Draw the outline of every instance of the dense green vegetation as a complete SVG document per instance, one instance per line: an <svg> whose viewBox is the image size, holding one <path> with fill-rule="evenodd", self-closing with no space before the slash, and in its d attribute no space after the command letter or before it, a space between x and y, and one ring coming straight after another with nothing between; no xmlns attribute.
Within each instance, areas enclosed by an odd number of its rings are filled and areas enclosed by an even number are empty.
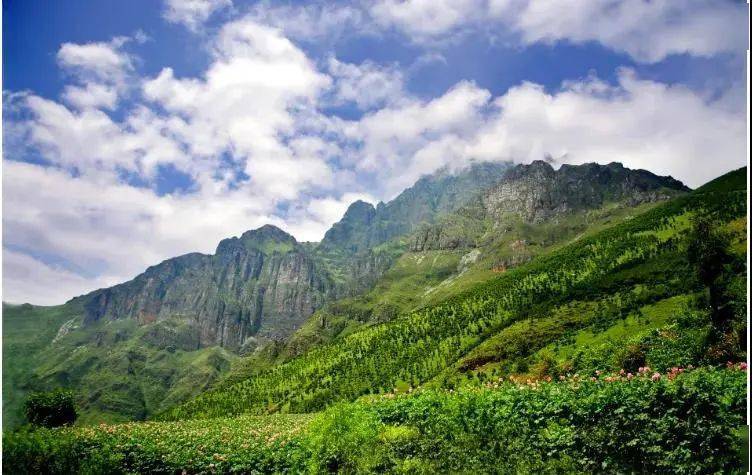
<svg viewBox="0 0 752 475"><path fill-rule="evenodd" d="M221 348L215 347L196 350L185 345L181 333L183 326L180 322L166 321L147 327L133 320L122 320L85 326L81 324L81 310L74 304L52 307L18 306L5 305L3 315L3 423L6 428L16 427L24 422L23 403L29 392L52 390L59 387L75 388L79 417L78 422L84 424L140 419L197 395L229 368L231 360L238 357Z"/></svg>
<svg viewBox="0 0 752 475"><path fill-rule="evenodd" d="M73 424L77 418L77 414L74 395L71 390L57 389L49 392L36 392L31 394L24 403L24 412L27 420L34 425L48 427L56 427Z"/></svg>
<svg viewBox="0 0 752 475"><path fill-rule="evenodd" d="M61 306L51 307L43 307L28 305L12 305L3 303L3 348L2 352L3 376L3 424L7 427L15 427L23 421L23 403L29 392L29 375L40 359L31 356L40 354L55 338L59 329L67 321L74 317L76 309Z"/></svg>
<svg viewBox="0 0 752 475"><path fill-rule="evenodd" d="M739 364L727 369L679 370L666 374L643 372L633 377L614 375L569 378L561 382L519 384L507 381L461 390L422 390L410 395L384 395L335 406L317 415L240 416L236 418L123 424L5 434L3 444L5 469L17 473L159 473L288 472L293 473L360 472L434 473L471 472L552 473L589 471L702 473L742 471L740 431L744 423L747 372Z"/></svg>
<svg viewBox="0 0 752 475"><path fill-rule="evenodd" d="M525 229L521 224L481 249L465 272L459 270L469 250L431 250L403 254L370 293L334 303L315 315L287 346L269 346L250 358L215 357L216 347L201 355L180 349L180 323L167 321L161 330L139 328L132 322L114 322L100 328L112 362L103 386L112 388L120 373L138 372L141 395L163 390L165 380L186 390L170 399L156 393L152 401L171 401L150 407L161 411L153 422L85 426L29 429L4 433L3 460L5 469L21 473L131 473L280 472L411 473L502 472L517 473L616 472L743 473L746 394L746 278L746 170L739 169L689 194L658 205L643 206L634 217L625 209L602 210L591 226L580 227L584 214L554 225ZM76 349L75 318L65 344L72 345L65 361L51 359L43 374L58 375L86 366L87 352ZM526 232L530 261L499 270L494 264ZM228 378L204 392L233 358L235 367ZM171 351L155 349L152 339L175 341ZM177 360L189 365L178 375L167 371ZM209 379L200 376L203 365L217 369ZM72 316L59 314L51 326L57 328ZM112 397L105 388L98 397Z"/></svg>
<svg viewBox="0 0 752 475"><path fill-rule="evenodd" d="M215 389L161 414L162 419L204 418L251 412L303 412L319 410L336 401L354 399L364 394L387 392L393 389L414 387L431 380L488 338L517 322L546 315L553 308L574 300L597 300L616 293L633 292L638 285L660 288L653 298L700 290L702 284L690 278L692 270L686 256L688 216L699 213L711 215L717 221L728 222L745 215L745 194L731 187L725 192L700 192L678 198L636 217L538 258L526 265L513 269L486 283L435 306L420 309L386 324L372 326L344 337L332 344L317 348L300 357L243 381ZM718 180L734 182L734 173Z"/></svg>

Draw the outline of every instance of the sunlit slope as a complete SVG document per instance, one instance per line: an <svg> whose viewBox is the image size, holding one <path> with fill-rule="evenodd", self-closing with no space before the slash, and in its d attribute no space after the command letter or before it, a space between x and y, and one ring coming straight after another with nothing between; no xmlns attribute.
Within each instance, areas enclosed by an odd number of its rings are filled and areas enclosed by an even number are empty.
<svg viewBox="0 0 752 475"><path fill-rule="evenodd" d="M315 349L296 359L244 381L208 392L197 398L161 414L162 419L201 418L247 412L316 410L339 400L353 399L364 394L391 390L395 387L418 385L431 379L452 365L488 337L525 318L535 318L546 310L573 300L594 300L626 287L667 282L692 287L682 245L688 225L687 214L703 209L728 222L746 214L746 196L738 175L747 173L744 168L720 178L699 191L670 201L634 218L556 250L437 305L416 311L385 324L373 326L351 334L329 345Z"/></svg>
<svg viewBox="0 0 752 475"><path fill-rule="evenodd" d="M231 369L219 384L238 382L302 354L311 349L360 330L364 327L390 321L406 313L437 304L468 290L534 258L575 241L597 233L624 220L631 219L660 204L653 202L632 207L621 203L608 203L600 208L565 215L553 220L536 224L525 223L518 215L505 217L503 233L491 221L481 220L471 230L484 229L476 238L476 246L452 249L409 250L400 256L392 266L375 284L371 290L361 295L331 302L315 313L288 341L269 345L253 355L235 360ZM400 240L408 242L409 236Z"/></svg>

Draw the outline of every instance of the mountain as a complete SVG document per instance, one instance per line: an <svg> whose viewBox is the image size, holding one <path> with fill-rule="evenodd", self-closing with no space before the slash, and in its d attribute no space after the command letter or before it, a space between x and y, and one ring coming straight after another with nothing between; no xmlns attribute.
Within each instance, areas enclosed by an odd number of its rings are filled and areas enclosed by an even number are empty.
<svg viewBox="0 0 752 475"><path fill-rule="evenodd" d="M12 423L19 421L19 407L27 391L60 386L79 388L82 421L142 419L166 409L216 385L241 380L364 327L393 320L406 313L453 296L566 243L634 216L660 201L686 193L688 189L675 180L625 168L618 164L563 166L558 170L543 162L513 166L508 163L475 163L460 171L443 170L422 178L394 199L376 206L360 201L353 203L320 243L300 243L284 231L269 225L220 242L213 256L195 253L169 259L150 268L129 282L93 292L56 307L4 306L4 341L20 370L4 370L4 416ZM29 334L29 319L46 320L45 331Z"/></svg>
<svg viewBox="0 0 752 475"><path fill-rule="evenodd" d="M646 366L658 372L653 382L680 367L741 361L745 359L746 309L746 189L737 187L744 169L718 179L718 183L692 193L680 193L676 197L551 248L529 262L465 288L450 297L419 307L387 322L362 326L325 345L317 346L298 356L233 383L221 385L158 416L164 420L223 417L244 413L288 412L293 413L320 411L338 401L351 401L368 394L383 394L387 399L416 388L453 390L465 386L495 387L508 378L519 381L564 378L591 375L594 380L603 372L643 375ZM691 243L691 219L701 212L712 218L728 244L723 251L728 253L724 285L732 322L719 340L708 339L710 328L709 308L703 299L705 289L697 279L687 248ZM408 414L426 415L431 405L411 407L408 399L404 408L383 417L398 424ZM606 398L588 402L601 408ZM433 402L452 396L442 391ZM550 421L544 421L541 429L550 428Z"/></svg>
<svg viewBox="0 0 752 475"><path fill-rule="evenodd" d="M134 318L81 322L81 299L60 307L4 306L4 353L4 371L5 410L12 408L25 373L55 376L55 383L79 390L83 427L6 431L3 438L3 468L14 473L224 472L273 473L437 473L509 471L523 473L655 472L674 471L735 473L744 471L746 440L747 191L746 170L742 168L687 194L678 185L662 190L664 182L630 193L613 195L587 182L569 191L588 190L583 197L565 196L566 209L543 199L531 215L511 201L512 211L486 217L481 198L457 211L468 220L488 226L474 248L405 251L366 294L330 302L308 319L292 339L324 333L336 336L290 357L267 361L258 357L276 344L241 358L216 347L187 351L175 346L158 350L153 337L182 325L180 318L141 324ZM265 256L296 244L277 229L266 229L274 239L232 240L227 245L262 250ZM496 265L512 248L531 257L505 269ZM400 309L387 318L372 320L379 305ZM704 275L707 257L718 276L708 287ZM153 421L92 425L97 421L145 418ZM518 182L511 178L483 195ZM434 220L453 219L451 212Z"/></svg>
<svg viewBox="0 0 752 475"><path fill-rule="evenodd" d="M433 174L421 178L413 185L387 204L381 203L376 207L362 201L353 203L339 222L335 223L325 235L321 243L322 247L332 247L354 252L374 247L396 237L410 233L421 223L433 221L436 217L456 210L473 199L489 187L500 180L512 166L509 162L494 163L482 162L472 164L460 173L452 173L447 169L443 169Z"/></svg>
<svg viewBox="0 0 752 475"><path fill-rule="evenodd" d="M78 298L85 308L84 325L104 319L136 318L142 326L169 318L179 318L189 324L184 329L193 349L217 345L236 351L254 349L256 335L270 339L284 338L297 328L333 291L333 284L307 250L290 235L270 224L247 232L239 238L226 239L220 242L214 255L190 254L170 259L148 269L131 281Z"/></svg>
<svg viewBox="0 0 752 475"><path fill-rule="evenodd" d="M507 213L513 213L532 223L539 223L556 216L581 210L597 208L608 202L624 202L629 205L668 199L680 192L686 192L690 190L680 182L670 177L660 177L644 170L629 170L619 163L611 163L605 166L594 163L589 163L577 166L564 164L557 171L546 161L535 161L530 164L517 166L505 175L503 179L484 194L482 199L486 213L498 221Z"/></svg>

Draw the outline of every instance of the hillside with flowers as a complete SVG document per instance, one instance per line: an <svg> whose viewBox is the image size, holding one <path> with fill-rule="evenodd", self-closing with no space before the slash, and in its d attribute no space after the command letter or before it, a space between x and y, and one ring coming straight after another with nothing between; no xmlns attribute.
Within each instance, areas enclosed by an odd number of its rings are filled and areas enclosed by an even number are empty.
<svg viewBox="0 0 752 475"><path fill-rule="evenodd" d="M163 411L148 422L17 431L3 435L4 466L18 473L120 472L131 473L293 472L390 472L403 473L510 472L743 472L745 456L747 271L746 168L724 176L688 194L679 195L640 214L550 248L524 263L435 303L412 310L388 321L366 324L282 362L228 379L197 397Z"/></svg>

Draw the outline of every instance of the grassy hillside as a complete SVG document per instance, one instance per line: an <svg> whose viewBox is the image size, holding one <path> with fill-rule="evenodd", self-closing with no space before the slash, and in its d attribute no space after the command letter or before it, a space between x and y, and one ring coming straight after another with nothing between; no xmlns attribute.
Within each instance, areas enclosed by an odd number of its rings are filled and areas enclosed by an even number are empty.
<svg viewBox="0 0 752 475"><path fill-rule="evenodd" d="M23 420L21 407L29 391L29 376L40 361L38 355L53 342L63 324L75 317L77 309L63 306L43 307L26 304L14 305L4 303L2 316L3 320L3 348L2 352L3 370L3 424L7 427L17 426Z"/></svg>
<svg viewBox="0 0 752 475"><path fill-rule="evenodd" d="M383 246L390 248L399 248L401 253L394 264L375 284L372 289L359 296L337 300L318 311L285 343L270 345L252 356L238 359L221 384L241 381L302 354L310 349L330 342L368 326L383 323L420 308L435 305L498 276L509 269L528 262L537 256L554 250L636 216L658 205L657 203L647 203L632 207L616 203L609 203L602 208L565 215L555 220L534 225L523 222L519 217L510 216L505 219L503 229L497 229L490 220L480 218L462 232L470 233L459 240L474 243L473 247L464 247L456 249L434 249L405 252L407 237ZM450 215L441 219L452 219Z"/></svg>
<svg viewBox="0 0 752 475"><path fill-rule="evenodd" d="M388 323L368 327L244 381L218 388L162 414L163 419L175 419L224 416L247 412L293 412L319 410L339 400L351 400L365 394L409 389L440 376L473 351L483 351L483 342L523 321L550 318L563 305L580 302L584 305L608 305L607 299L625 299L623 307L605 314L598 325L608 326L649 304L677 295L687 295L701 290L686 259L685 240L690 216L703 211L728 224L746 215L746 194L738 188L738 171L720 179L708 189L672 200L645 213L548 253L440 304L415 311ZM600 320L585 315L572 328L590 328ZM540 348L561 338L567 332L556 331L542 339ZM526 372L515 362L514 372ZM476 369L475 363L466 368ZM487 363L487 355L480 362Z"/></svg>
<svg viewBox="0 0 752 475"><path fill-rule="evenodd" d="M73 304L52 307L20 306L5 305L3 309L3 378L3 422L6 427L15 427L23 422L22 404L29 391L47 390L57 387L72 387L77 395L80 424L137 420L191 398L207 388L225 371L236 356L218 347L196 350L186 344L180 323L168 321L143 328L131 319L106 322L83 326L81 309Z"/></svg>

